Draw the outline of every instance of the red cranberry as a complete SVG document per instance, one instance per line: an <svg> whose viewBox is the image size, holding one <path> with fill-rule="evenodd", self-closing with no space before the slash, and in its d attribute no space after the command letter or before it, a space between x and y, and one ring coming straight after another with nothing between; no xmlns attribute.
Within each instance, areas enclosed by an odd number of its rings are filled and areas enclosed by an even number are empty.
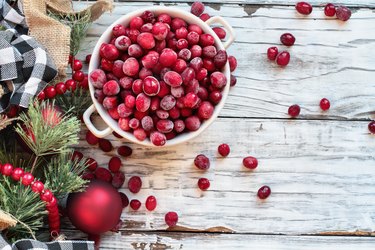
<svg viewBox="0 0 375 250"><path fill-rule="evenodd" d="M143 51L141 47L137 44L133 44L129 46L128 51L129 56L137 58L141 57L143 55Z"/></svg>
<svg viewBox="0 0 375 250"><path fill-rule="evenodd" d="M159 120L156 124L156 126L157 130L161 132L162 133L168 133L172 131L174 126L173 122L169 120Z"/></svg>
<svg viewBox="0 0 375 250"><path fill-rule="evenodd" d="M204 57L209 58L214 58L217 53L216 47L211 45L212 46L208 46L204 47L202 53Z"/></svg>
<svg viewBox="0 0 375 250"><path fill-rule="evenodd" d="M187 24L183 19L179 18L174 18L173 20L172 18L171 27L173 31L175 31L180 28L183 27L187 27Z"/></svg>
<svg viewBox="0 0 375 250"><path fill-rule="evenodd" d="M203 66L203 61L200 57L196 57L194 58L190 61L190 65L189 66L194 69L195 72L201 71L200 70Z"/></svg>
<svg viewBox="0 0 375 250"><path fill-rule="evenodd" d="M209 18L210 20L210 15L207 13L203 13L200 17L200 19L204 21L204 22L208 20Z"/></svg>
<svg viewBox="0 0 375 250"><path fill-rule="evenodd" d="M203 61L203 67L207 69L210 72L212 72L216 70L216 67L212 59L206 58L204 58Z"/></svg>
<svg viewBox="0 0 375 250"><path fill-rule="evenodd" d="M176 99L171 95L167 95L163 97L160 103L160 106L162 109L167 111L173 108L176 104Z"/></svg>
<svg viewBox="0 0 375 250"><path fill-rule="evenodd" d="M188 48L189 45L187 40L185 39L179 39L176 44L177 49L182 50L180 49Z"/></svg>
<svg viewBox="0 0 375 250"><path fill-rule="evenodd" d="M123 51L127 51L130 45L131 45L131 41L129 37L125 36L121 36L117 38L116 37L115 43L115 47L119 50Z"/></svg>
<svg viewBox="0 0 375 250"><path fill-rule="evenodd" d="M110 61L112 61L116 60L119 56L119 52L115 45L109 44L105 44L107 45L102 46L100 50L100 55L101 57L106 59Z"/></svg>
<svg viewBox="0 0 375 250"><path fill-rule="evenodd" d="M185 48L184 48L180 50L178 54L178 57L186 61L190 60L191 56L191 51L189 49Z"/></svg>
<svg viewBox="0 0 375 250"><path fill-rule="evenodd" d="M126 194L121 192L119 192L121 199L122 203L122 207L125 208L129 205L129 200Z"/></svg>
<svg viewBox="0 0 375 250"><path fill-rule="evenodd" d="M325 15L331 17L333 17L336 13L336 8L334 4L330 3L329 3L325 6L324 11Z"/></svg>
<svg viewBox="0 0 375 250"><path fill-rule="evenodd" d="M199 99L199 98L196 94L192 93L187 93L184 99L184 106L188 108L192 108L198 103Z"/></svg>
<svg viewBox="0 0 375 250"><path fill-rule="evenodd" d="M222 73L217 71L217 72L212 73L210 77L211 82L212 86L218 89L220 89L224 87L227 83L227 81L226 76Z"/></svg>
<svg viewBox="0 0 375 250"><path fill-rule="evenodd" d="M161 119L167 119L169 116L169 112L164 110L157 110L156 113L157 117Z"/></svg>
<svg viewBox="0 0 375 250"><path fill-rule="evenodd" d="M198 89L198 93L197 94L199 98L203 101L204 101L208 99L208 92L206 88L202 86L201 85Z"/></svg>
<svg viewBox="0 0 375 250"><path fill-rule="evenodd" d="M206 178L199 178L198 183L199 190L200 188L202 191L206 191L210 186L210 181Z"/></svg>
<svg viewBox="0 0 375 250"><path fill-rule="evenodd" d="M136 100L134 96L130 95L127 95L124 102L125 106L131 109L132 108L134 108L135 104L135 100Z"/></svg>
<svg viewBox="0 0 375 250"><path fill-rule="evenodd" d="M97 179L107 182L111 182L112 180L112 176L109 170L105 168L101 167L99 167L95 170L95 174L96 178Z"/></svg>
<svg viewBox="0 0 375 250"><path fill-rule="evenodd" d="M202 50L201 46L197 45L193 45L190 50L191 52L191 58L200 57L202 54Z"/></svg>
<svg viewBox="0 0 375 250"><path fill-rule="evenodd" d="M157 205L157 201L155 197L156 196L148 196L146 200L145 205L147 210L151 211L155 210L155 209Z"/></svg>
<svg viewBox="0 0 375 250"><path fill-rule="evenodd" d="M288 64L290 60L290 56L289 52L285 51L283 51L279 53L276 58L276 63L281 66L285 66L288 65Z"/></svg>
<svg viewBox="0 0 375 250"><path fill-rule="evenodd" d="M161 51L166 48L166 40L162 40L160 41L156 41L156 42L154 50L159 53L163 52Z"/></svg>
<svg viewBox="0 0 375 250"><path fill-rule="evenodd" d="M92 132L88 130L86 134L86 141L91 145L95 145L99 142L99 138L96 137Z"/></svg>
<svg viewBox="0 0 375 250"><path fill-rule="evenodd" d="M182 73L187 67L187 64L185 60L181 59L177 59L177 60L173 68L174 71L178 73Z"/></svg>
<svg viewBox="0 0 375 250"><path fill-rule="evenodd" d="M290 33L285 33L281 35L280 39L281 43L287 46L291 46L294 45L295 41L295 37Z"/></svg>
<svg viewBox="0 0 375 250"><path fill-rule="evenodd" d="M160 78L163 79L165 74L170 71L172 70L169 68L163 68L160 73Z"/></svg>
<svg viewBox="0 0 375 250"><path fill-rule="evenodd" d="M137 95L143 92L143 81L140 79L135 80L132 84L132 89L133 93Z"/></svg>
<svg viewBox="0 0 375 250"><path fill-rule="evenodd" d="M76 71L81 70L83 66L82 62L79 60L75 59L73 62L73 70Z"/></svg>
<svg viewBox="0 0 375 250"><path fill-rule="evenodd" d="M181 86L177 87L171 87L171 92L172 96L176 97L174 98L179 98L183 96L184 96L185 92L183 87Z"/></svg>
<svg viewBox="0 0 375 250"><path fill-rule="evenodd" d="M110 152L112 149L112 145L110 141L106 139L100 138L99 141L99 147L102 151L106 152Z"/></svg>
<svg viewBox="0 0 375 250"><path fill-rule="evenodd" d="M165 83L172 87L177 87L181 85L182 83L182 79L181 75L174 71L170 71L165 74L163 80L164 78Z"/></svg>
<svg viewBox="0 0 375 250"><path fill-rule="evenodd" d="M219 50L215 56L214 58L214 62L215 66L219 69L222 69L225 65L227 62L227 54L225 50Z"/></svg>
<svg viewBox="0 0 375 250"><path fill-rule="evenodd" d="M190 45L197 45L199 43L200 35L196 32L192 31L188 33L186 37L187 40Z"/></svg>
<svg viewBox="0 0 375 250"><path fill-rule="evenodd" d="M90 171L95 171L97 169L98 165L98 163L92 158L87 158L85 162L85 164Z"/></svg>
<svg viewBox="0 0 375 250"><path fill-rule="evenodd" d="M82 153L78 151L74 151L71 157L72 162L73 161L77 161L77 162L82 160L83 156L83 155Z"/></svg>
<svg viewBox="0 0 375 250"><path fill-rule="evenodd" d="M219 27L214 27L213 30L219 38L220 39L222 40L225 39L226 35L226 32L223 28Z"/></svg>
<svg viewBox="0 0 375 250"><path fill-rule="evenodd" d="M144 49L152 49L155 45L155 40L152 34L148 32L144 32L140 34L139 35L137 38L137 43Z"/></svg>
<svg viewBox="0 0 375 250"><path fill-rule="evenodd" d="M114 80L109 80L111 81L106 82L103 87L103 93L108 96L112 96L117 95L120 91L120 87L118 83Z"/></svg>
<svg viewBox="0 0 375 250"><path fill-rule="evenodd" d="M185 128L185 124L183 120L177 120L175 121L174 122L174 129L177 133L181 133L183 132Z"/></svg>
<svg viewBox="0 0 375 250"><path fill-rule="evenodd" d="M112 119L117 120L120 118L118 111L118 109L116 108L111 109L107 110L108 114L110 115Z"/></svg>
<svg viewBox="0 0 375 250"><path fill-rule="evenodd" d="M229 155L230 151L230 149L229 145L224 143L225 144L220 144L218 147L218 152L221 156L225 157Z"/></svg>
<svg viewBox="0 0 375 250"><path fill-rule="evenodd" d="M124 118L119 118L118 123L119 127L123 130L126 131L130 131L129 122L130 118L128 117Z"/></svg>
<svg viewBox="0 0 375 250"><path fill-rule="evenodd" d="M140 122L137 118L133 118L129 120L129 127L133 129L137 129L139 127L140 123Z"/></svg>
<svg viewBox="0 0 375 250"><path fill-rule="evenodd" d="M150 109L151 111L155 111L159 109L160 107L160 98L157 96L153 97L151 99Z"/></svg>
<svg viewBox="0 0 375 250"><path fill-rule="evenodd" d="M152 23L155 19L155 18L154 14L150 11L147 11L147 10L143 12L140 17L147 23Z"/></svg>
<svg viewBox="0 0 375 250"><path fill-rule="evenodd" d="M139 70L139 64L136 58L132 57L130 57L124 62L123 67L123 72L128 76L136 76L138 74Z"/></svg>
<svg viewBox="0 0 375 250"><path fill-rule="evenodd" d="M212 35L208 34L203 34L201 35L200 36L200 42L199 42L202 47L211 46L209 45L214 45L215 41L214 42L214 37Z"/></svg>
<svg viewBox="0 0 375 250"><path fill-rule="evenodd" d="M92 71L89 76L89 79L92 85L96 88L97 88L101 89L105 83L106 82L107 82L106 76L103 70L99 69L96 69Z"/></svg>
<svg viewBox="0 0 375 250"><path fill-rule="evenodd" d="M151 98L147 96L143 93L141 93L137 95L136 100L136 105L135 105L137 110L141 112L144 112L148 110L150 106L151 102Z"/></svg>
<svg viewBox="0 0 375 250"><path fill-rule="evenodd" d="M80 82L84 80L85 74L81 71L79 70L74 72L72 77L73 79L74 80Z"/></svg>
<svg viewBox="0 0 375 250"><path fill-rule="evenodd" d="M152 32L153 24L151 23L147 23L143 25L140 30L141 34L143 32L147 32L151 33Z"/></svg>
<svg viewBox="0 0 375 250"><path fill-rule="evenodd" d="M142 128L138 128L134 130L133 133L133 134L137 140L142 141L144 141L146 139L147 135L144 129Z"/></svg>
<svg viewBox="0 0 375 250"><path fill-rule="evenodd" d="M198 169L205 170L209 169L210 165L210 161L209 158L202 154L200 154L195 157L194 162L195 165Z"/></svg>
<svg viewBox="0 0 375 250"><path fill-rule="evenodd" d="M305 15L309 15L312 11L312 7L309 3L305 2L298 2L295 7L297 11L301 14Z"/></svg>
<svg viewBox="0 0 375 250"><path fill-rule="evenodd" d="M271 193L271 190L269 186L263 186L258 190L257 195L260 199L264 199L268 198Z"/></svg>
<svg viewBox="0 0 375 250"><path fill-rule="evenodd" d="M171 49L167 48L165 49L164 49L160 55L159 60L159 61L163 66L168 67L173 66L175 63L177 59L177 53Z"/></svg>
<svg viewBox="0 0 375 250"><path fill-rule="evenodd" d="M124 35L125 35L126 32L125 31L126 29L124 28L126 27L120 24L118 24L116 25L112 28L112 32L113 36L118 37Z"/></svg>
<svg viewBox="0 0 375 250"><path fill-rule="evenodd" d="M186 27L182 27L178 29L177 29L175 33L176 40L177 39L183 39L187 38L188 33L188 29L187 31Z"/></svg>
<svg viewBox="0 0 375 250"><path fill-rule="evenodd" d="M96 179L95 174L91 172L84 172L81 176L82 179L85 180L89 180L87 181L91 180Z"/></svg>
<svg viewBox="0 0 375 250"><path fill-rule="evenodd" d="M55 97L56 95L56 90L54 86L47 86L44 91L47 98L51 99Z"/></svg>
<svg viewBox="0 0 375 250"><path fill-rule="evenodd" d="M292 105L288 108L288 113L291 117L295 118L296 117L300 114L300 106L296 104Z"/></svg>
<svg viewBox="0 0 375 250"><path fill-rule="evenodd" d="M144 67L139 71L139 78L143 80L147 77L149 76L153 76L153 74L151 70Z"/></svg>
<svg viewBox="0 0 375 250"><path fill-rule="evenodd" d="M328 110L330 107L330 103L328 99L324 98L322 100L321 98L320 104L320 108L324 111Z"/></svg>
<svg viewBox="0 0 375 250"><path fill-rule="evenodd" d="M173 39L169 39L167 42L167 47L168 47L173 50L177 50L177 45L176 47L177 41L177 39L175 38L171 38Z"/></svg>
<svg viewBox="0 0 375 250"><path fill-rule="evenodd" d="M13 171L13 172L11 176L13 180L18 181L19 181L24 174L24 170L21 168L15 168Z"/></svg>
<svg viewBox="0 0 375 250"><path fill-rule="evenodd" d="M153 69L151 68L155 67L158 62L159 58L159 54L158 53L154 51L150 51L147 55L143 57L141 61L143 66L148 69Z"/></svg>
<svg viewBox="0 0 375 250"><path fill-rule="evenodd" d="M195 70L193 68L189 67L187 68L183 71L181 75L184 85L188 85L195 77Z"/></svg>
<svg viewBox="0 0 375 250"><path fill-rule="evenodd" d="M160 14L157 18L158 21L164 23L166 23L170 25L171 23L171 17L167 14L164 13Z"/></svg>
<svg viewBox="0 0 375 250"><path fill-rule="evenodd" d="M39 101L40 100L41 101L45 99L45 92L42 90L38 95L37 97Z"/></svg>
<svg viewBox="0 0 375 250"><path fill-rule="evenodd" d="M124 146L120 146L117 151L119 155L126 157L130 156L132 153L132 149L128 146L122 145Z"/></svg>
<svg viewBox="0 0 375 250"><path fill-rule="evenodd" d="M179 118L180 116L180 112L178 108L176 107L175 107L170 110L169 111L169 117L174 120Z"/></svg>
<svg viewBox="0 0 375 250"><path fill-rule="evenodd" d="M100 89L96 89L94 93L94 97L96 98L98 102L102 104L105 97L105 96L102 90Z"/></svg>
<svg viewBox="0 0 375 250"><path fill-rule="evenodd" d="M134 193L138 193L140 190L142 186L142 181L140 177L138 176L133 176L129 179L128 184L128 188L130 192Z"/></svg>
<svg viewBox="0 0 375 250"><path fill-rule="evenodd" d="M237 61L235 57L234 56L230 56L229 55L228 60L230 66L230 70L231 72L235 71L235 70L237 67Z"/></svg>
<svg viewBox="0 0 375 250"><path fill-rule="evenodd" d="M146 116L142 118L141 123L142 128L146 131L150 131L154 128L154 124L152 118L150 116Z"/></svg>
<svg viewBox="0 0 375 250"><path fill-rule="evenodd" d="M117 106L117 110L119 117L123 118L128 117L133 114L133 108L131 108L127 106L125 105L127 104L122 103L121 104Z"/></svg>
<svg viewBox="0 0 375 250"><path fill-rule="evenodd" d="M156 39L160 41L165 39L166 38L169 31L169 29L167 25L161 22L158 22L154 24L152 29L152 33Z"/></svg>
<svg viewBox="0 0 375 250"><path fill-rule="evenodd" d="M154 96L158 94L160 90L160 84L159 82L155 77L151 76L147 76L143 81L143 91L146 95L150 96Z"/></svg>
<svg viewBox="0 0 375 250"><path fill-rule="evenodd" d="M274 61L276 58L278 54L278 48L276 47L270 47L269 49L268 47L267 54L268 59Z"/></svg>
<svg viewBox="0 0 375 250"><path fill-rule="evenodd" d="M197 1L193 3L191 7L191 13L194 15L199 17L204 11L205 8L202 2L199 2Z"/></svg>
<svg viewBox="0 0 375 250"><path fill-rule="evenodd" d="M109 162L108 165L108 169L113 173L115 173L119 171L121 166L121 159L118 157L112 157Z"/></svg>
<svg viewBox="0 0 375 250"><path fill-rule="evenodd" d="M113 96L108 96L104 98L103 103L103 107L108 110L111 109L115 108L118 104L118 102L117 97Z"/></svg>
<svg viewBox="0 0 375 250"><path fill-rule="evenodd" d="M230 82L230 86L232 87L236 85L237 81L237 80L236 76L235 76L231 74Z"/></svg>
<svg viewBox="0 0 375 250"><path fill-rule="evenodd" d="M144 22L142 18L140 17L135 17L131 19L129 24L129 28L132 29L136 29L138 30L143 26Z"/></svg>
<svg viewBox="0 0 375 250"><path fill-rule="evenodd" d="M250 169L254 169L257 168L258 164L258 160L254 157L250 156L243 158L243 164L246 168Z"/></svg>
<svg viewBox="0 0 375 250"><path fill-rule="evenodd" d="M350 19L351 15L351 10L348 8L344 6L338 6L336 9L336 16L339 20L344 21L348 21L346 20Z"/></svg>
<svg viewBox="0 0 375 250"><path fill-rule="evenodd" d="M165 220L166 224L170 227L172 227L176 226L176 225L178 221L178 214L175 212L169 212L165 214Z"/></svg>
<svg viewBox="0 0 375 250"><path fill-rule="evenodd" d="M211 92L209 96L210 101L215 104L217 104L221 101L222 97L222 96L221 92L220 92L216 90L215 90Z"/></svg>
<svg viewBox="0 0 375 250"><path fill-rule="evenodd" d="M122 187L124 183L125 179L125 177L124 173L120 172L116 172L116 174L115 172L112 178L112 185L113 187L118 189Z"/></svg>
<svg viewBox="0 0 375 250"><path fill-rule="evenodd" d="M41 193L44 189L44 184L42 182L38 181L35 181L31 184L31 188L34 193Z"/></svg>
<svg viewBox="0 0 375 250"><path fill-rule="evenodd" d="M375 121L371 121L368 125L368 129L370 132L371 133L375 134Z"/></svg>
<svg viewBox="0 0 375 250"><path fill-rule="evenodd" d="M130 201L130 207L134 210L136 211L139 210L140 206L141 208L141 203L138 199L134 199Z"/></svg>
<svg viewBox="0 0 375 250"><path fill-rule="evenodd" d="M150 137L151 142L156 146L161 146L165 145L167 139L166 138L165 134L162 133L157 131L153 131L155 132L151 132ZM172 124L173 126L173 123Z"/></svg>
<svg viewBox="0 0 375 250"><path fill-rule="evenodd" d="M112 71L113 67L113 63L114 65L113 61L108 60L104 58L101 59L101 65L100 63L101 69L102 69L106 71Z"/></svg>

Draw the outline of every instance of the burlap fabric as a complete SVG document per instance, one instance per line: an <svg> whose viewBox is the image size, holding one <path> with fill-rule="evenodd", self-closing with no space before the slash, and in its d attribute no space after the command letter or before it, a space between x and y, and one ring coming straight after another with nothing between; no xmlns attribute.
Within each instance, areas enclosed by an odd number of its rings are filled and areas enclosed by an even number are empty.
<svg viewBox="0 0 375 250"><path fill-rule="evenodd" d="M17 222L16 220L15 220L9 215L0 209L0 232L5 229L9 227L15 226Z"/></svg>
<svg viewBox="0 0 375 250"><path fill-rule="evenodd" d="M69 27L52 18L47 15L47 9L59 14L69 14L90 12L91 21L93 21L100 17L105 11L112 11L112 0L99 0L92 5L90 7L79 12L75 12L72 7L72 0L23 0L23 10L26 18L26 22L29 28L29 35L33 37L44 46L52 57L58 69L59 75L65 75L65 70L68 65L68 60L70 49L70 33L71 31Z"/></svg>

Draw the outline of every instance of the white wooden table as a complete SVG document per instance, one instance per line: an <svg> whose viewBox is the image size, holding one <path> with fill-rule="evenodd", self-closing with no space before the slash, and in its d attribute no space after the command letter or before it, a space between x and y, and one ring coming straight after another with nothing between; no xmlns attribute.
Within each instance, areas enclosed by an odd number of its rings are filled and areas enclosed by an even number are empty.
<svg viewBox="0 0 375 250"><path fill-rule="evenodd" d="M303 18L294 11L295 1L277 0L262 1L244 0L231 0L224 4L219 0L212 0L206 7L209 14L222 16L235 28L237 39L228 52L237 57L239 65L235 74L239 81L231 91L226 104L219 117L207 131L191 142L172 148L150 149L122 141L112 136L108 137L116 147L125 143L133 148L134 154L123 162L122 170L127 176L140 175L144 183L141 192L135 196L124 187L121 191L144 202L148 195L156 195L159 207L153 212L148 212L143 205L137 213L126 207L121 218L126 222L120 233L106 233L100 246L104 249L307 249L375 249L375 182L375 136L368 133L368 122L375 117L375 0L356 0L346 1L353 11L352 19L345 23L324 17L320 0L309 1L315 5L312 15ZM116 3L112 14L106 14L93 24L88 33L81 56L91 53L98 38L108 25L122 15L142 7L154 5L175 5L188 11L190 7L185 1L180 0L175 2L130 2ZM292 60L284 70L267 61L265 52L269 46L279 46L279 36L285 32L292 32L296 38L296 44L289 49ZM104 153L96 147L90 146L84 141L85 127L79 147L86 156L93 156L103 167L116 152ZM193 167L193 159L199 152L210 156L212 166L208 172L202 172ZM169 231L164 221L164 213L175 210L180 215L178 226ZM259 166L253 173L242 166L242 158L251 154L259 159ZM272 195L262 203L256 196L257 189L265 184L271 186ZM229 143L232 153L225 159L218 157L216 149L220 143ZM286 113L289 106L296 103L303 109L298 119L290 119ZM211 189L202 193L197 187L197 179L204 176L211 180ZM327 112L322 112L319 107L319 100L325 96L331 101L331 109ZM80 8L87 3L74 3ZM97 117L98 126L104 126Z"/></svg>

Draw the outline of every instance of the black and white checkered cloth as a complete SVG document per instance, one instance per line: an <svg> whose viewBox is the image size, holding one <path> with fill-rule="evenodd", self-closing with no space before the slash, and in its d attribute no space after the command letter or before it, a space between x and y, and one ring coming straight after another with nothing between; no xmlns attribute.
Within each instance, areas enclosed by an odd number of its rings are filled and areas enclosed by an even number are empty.
<svg viewBox="0 0 375 250"><path fill-rule="evenodd" d="M6 28L7 29L15 29L18 33L23 34L27 34L28 30L28 28L26 22L25 17L21 11L22 7L21 5L21 1L1 0L0 1L0 25Z"/></svg>
<svg viewBox="0 0 375 250"><path fill-rule="evenodd" d="M45 243L34 240L20 240L11 245L7 243L1 235L0 236L0 250L56 250L94 250L94 242L92 241L57 241Z"/></svg>
<svg viewBox="0 0 375 250"><path fill-rule="evenodd" d="M20 33L15 29L8 29L4 31L0 31L0 82L1 92L4 92L0 99L0 114L11 104L22 106L27 108L32 98L45 88L48 83L54 79L57 74L56 66L44 48L33 38L24 34ZM18 27L23 27L24 19L15 16L20 15L19 11L3 8L7 4L5 0L0 0L2 6L2 10L8 9L7 15L3 13L0 17L1 23L6 22L9 28L15 25L8 20L19 21Z"/></svg>

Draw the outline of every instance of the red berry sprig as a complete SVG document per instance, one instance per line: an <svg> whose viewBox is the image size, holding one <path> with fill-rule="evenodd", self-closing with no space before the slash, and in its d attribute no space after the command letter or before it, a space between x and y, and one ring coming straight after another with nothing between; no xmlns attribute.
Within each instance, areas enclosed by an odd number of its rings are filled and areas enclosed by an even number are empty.
<svg viewBox="0 0 375 250"><path fill-rule="evenodd" d="M25 171L21 168L14 168L9 162L4 164L0 164L0 173L4 176L10 177L15 181L19 182L26 187L30 187L33 192L39 194L42 201L46 202L46 209L48 213L49 230L52 237L57 237L60 232L60 217L56 198L50 190L46 189L44 185L41 181L35 180L34 176L30 173Z"/></svg>

